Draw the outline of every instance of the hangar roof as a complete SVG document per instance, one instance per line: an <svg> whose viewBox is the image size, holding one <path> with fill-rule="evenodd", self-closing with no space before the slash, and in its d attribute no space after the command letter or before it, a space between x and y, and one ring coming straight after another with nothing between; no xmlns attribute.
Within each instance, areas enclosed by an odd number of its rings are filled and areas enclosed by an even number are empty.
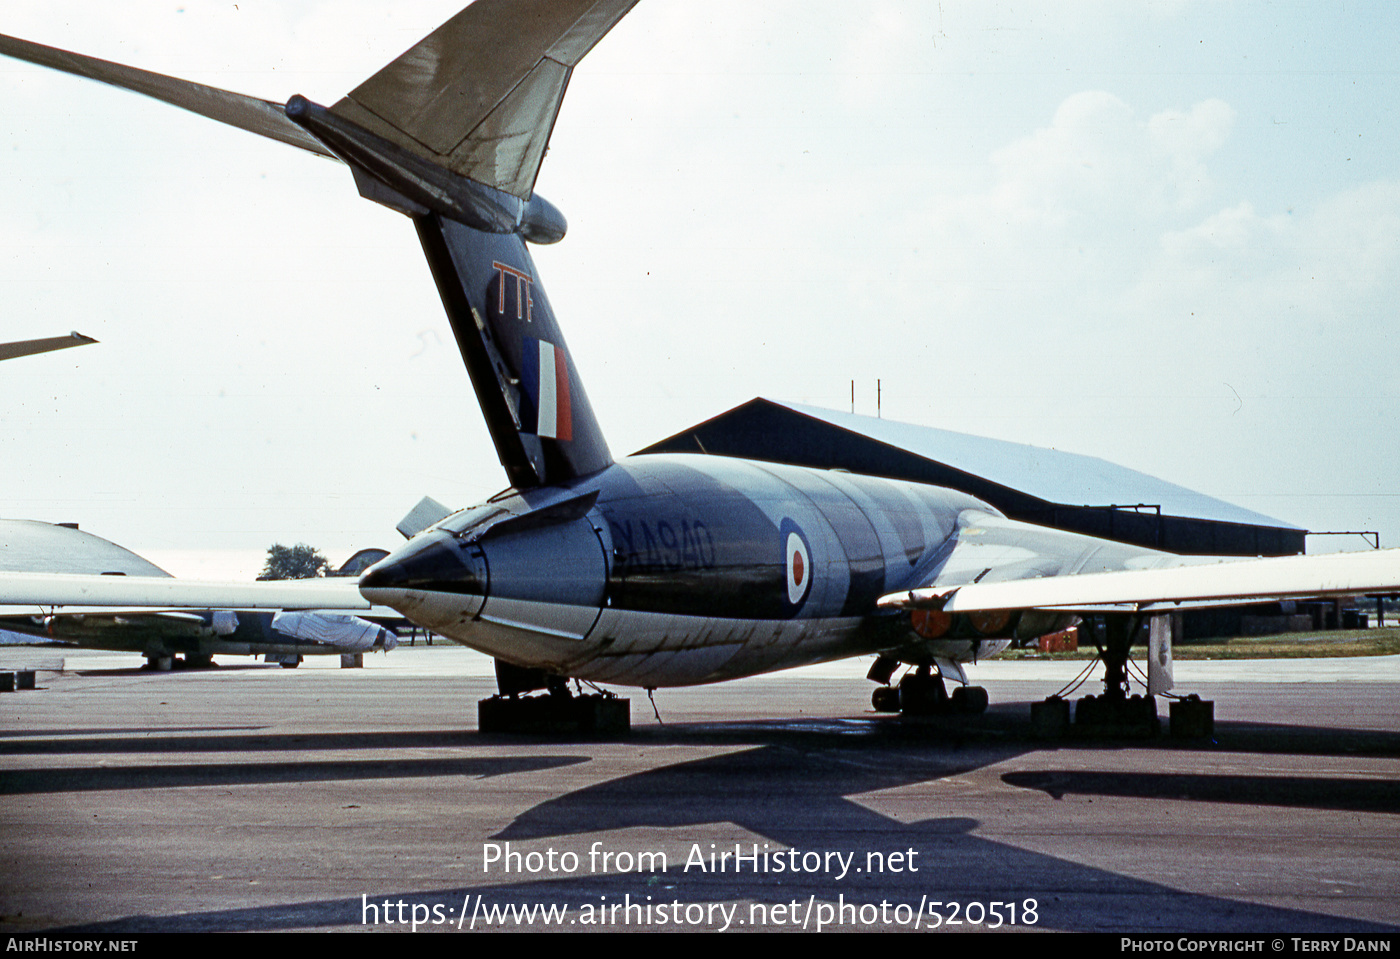
<svg viewBox="0 0 1400 959"><path fill-rule="evenodd" d="M1096 457L779 401L764 401L933 460L1054 504L1090 506L1149 504L1160 506L1164 514L1243 524L1298 530L1299 527Z"/></svg>
<svg viewBox="0 0 1400 959"><path fill-rule="evenodd" d="M1253 556L1303 553L1307 531L1293 525L1095 457L759 398L658 442L639 453L698 452L906 479L961 490L981 499L1015 519L1183 554Z"/></svg>

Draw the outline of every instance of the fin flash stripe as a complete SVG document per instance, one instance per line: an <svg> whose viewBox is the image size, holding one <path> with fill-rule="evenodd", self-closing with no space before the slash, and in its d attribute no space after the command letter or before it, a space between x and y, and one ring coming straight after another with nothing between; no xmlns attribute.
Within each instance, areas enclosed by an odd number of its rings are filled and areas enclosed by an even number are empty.
<svg viewBox="0 0 1400 959"><path fill-rule="evenodd" d="M522 384L529 399L533 402L536 414L533 433L541 437L564 441L572 440L572 419L567 355L562 349L548 342L525 337L522 359Z"/></svg>

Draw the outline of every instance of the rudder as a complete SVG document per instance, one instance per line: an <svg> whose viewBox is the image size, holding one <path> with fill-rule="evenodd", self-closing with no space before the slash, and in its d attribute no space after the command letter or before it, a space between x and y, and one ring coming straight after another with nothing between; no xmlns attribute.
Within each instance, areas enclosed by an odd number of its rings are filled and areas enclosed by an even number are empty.
<svg viewBox="0 0 1400 959"><path fill-rule="evenodd" d="M524 489L595 473L613 462L524 241L518 234L488 234L434 213L415 219L421 241L503 467L514 487Z"/></svg>

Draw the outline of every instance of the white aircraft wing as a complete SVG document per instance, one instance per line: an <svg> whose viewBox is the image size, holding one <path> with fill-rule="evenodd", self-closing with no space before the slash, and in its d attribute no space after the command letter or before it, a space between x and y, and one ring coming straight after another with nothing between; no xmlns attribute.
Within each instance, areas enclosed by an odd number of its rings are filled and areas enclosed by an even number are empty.
<svg viewBox="0 0 1400 959"><path fill-rule="evenodd" d="M1207 562L1198 557L1181 559L1177 567L1084 573L944 586L935 585L888 594L878 601L884 608L937 609L951 613L989 610L1038 609L1071 611L1122 606L1139 612L1168 612L1179 608L1281 599L1400 592L1400 548L1323 555Z"/></svg>
<svg viewBox="0 0 1400 959"><path fill-rule="evenodd" d="M157 609L308 610L368 610L372 605L360 595L355 578L343 578L254 582L215 582L162 577L114 576L79 574L0 572L0 606L79 607L111 607Z"/></svg>

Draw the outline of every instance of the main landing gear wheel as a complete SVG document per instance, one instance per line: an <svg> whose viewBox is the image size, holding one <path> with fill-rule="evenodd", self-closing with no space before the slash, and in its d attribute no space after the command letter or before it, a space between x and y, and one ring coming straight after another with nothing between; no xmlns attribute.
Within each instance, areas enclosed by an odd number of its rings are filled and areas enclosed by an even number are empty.
<svg viewBox="0 0 1400 959"><path fill-rule="evenodd" d="M973 686L963 686L955 689L950 698L950 704L954 712L958 713L979 715L985 712L989 704L989 698L985 688Z"/></svg>
<svg viewBox="0 0 1400 959"><path fill-rule="evenodd" d="M1149 727L1155 728L1158 720L1155 698L1138 695L1115 697L1107 694L1102 696L1086 695L1075 704L1075 724L1097 726L1118 726L1143 727L1144 731Z"/></svg>
<svg viewBox="0 0 1400 959"><path fill-rule="evenodd" d="M562 695L548 693L544 695L495 696L478 701L478 731L484 733L579 734L613 736L625 736L630 730L630 700L608 694Z"/></svg>
<svg viewBox="0 0 1400 959"><path fill-rule="evenodd" d="M989 701L986 689L974 686L961 686L954 689L951 695L947 692L943 677L926 665L904 675L896 687L882 686L872 692L872 706L875 711L913 716L977 715L986 711Z"/></svg>
<svg viewBox="0 0 1400 959"><path fill-rule="evenodd" d="M929 665L919 666L916 672L908 673L901 679L897 689L900 711L903 715L940 715L949 712L949 698L941 675L932 673Z"/></svg>
<svg viewBox="0 0 1400 959"><path fill-rule="evenodd" d="M1073 724L1076 734L1117 738L1154 738L1160 733L1160 727L1155 696L1129 695L1127 665L1133 640L1143 621L1142 617L1135 615L1104 615L1105 641L1098 649L1105 668L1104 691L1100 696L1086 695L1075 704Z"/></svg>
<svg viewBox="0 0 1400 959"><path fill-rule="evenodd" d="M898 713L900 710L898 689L888 686L882 686L875 689L872 694L872 707L876 712L887 713Z"/></svg>

